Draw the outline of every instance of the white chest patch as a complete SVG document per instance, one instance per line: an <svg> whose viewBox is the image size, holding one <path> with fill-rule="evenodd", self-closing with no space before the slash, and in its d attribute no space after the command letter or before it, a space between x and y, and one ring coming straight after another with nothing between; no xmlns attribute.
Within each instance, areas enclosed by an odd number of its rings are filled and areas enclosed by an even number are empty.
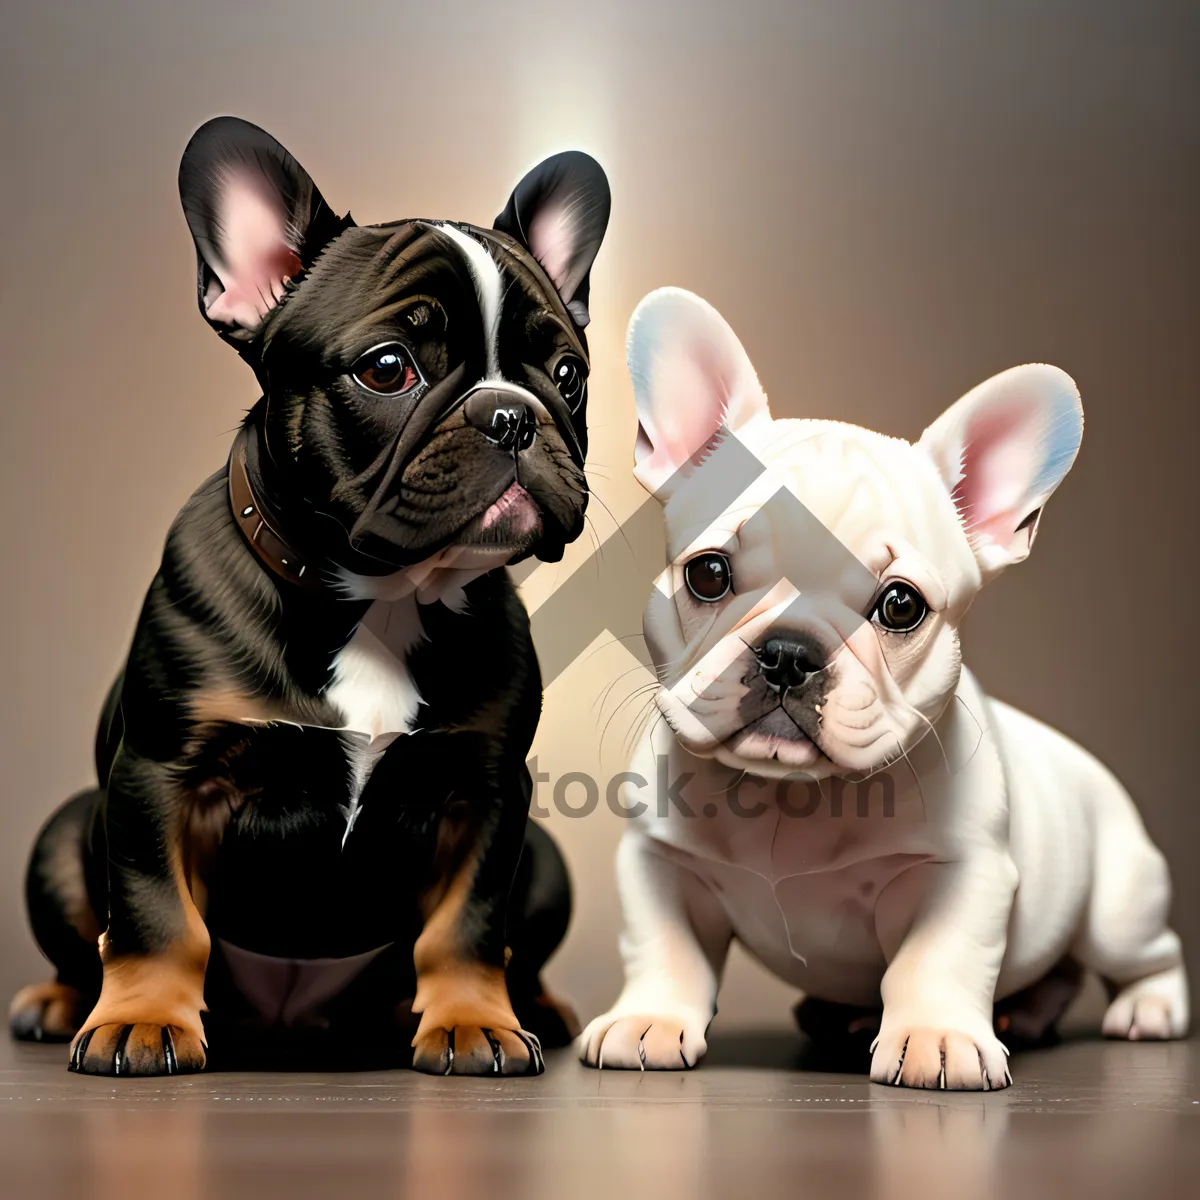
<svg viewBox="0 0 1200 1200"><path fill-rule="evenodd" d="M410 733L421 699L407 666L407 654L424 637L414 594L395 601L376 601L334 663L334 679L325 696L342 713L346 746L351 766L349 802L342 810L347 820L343 846L357 819L361 795L383 751L398 737Z"/></svg>
<svg viewBox="0 0 1200 1200"><path fill-rule="evenodd" d="M365 735L372 740L388 734L396 735L408 733L421 699L407 667L407 654L423 637L415 596L411 595L395 601L375 601L349 642L339 654L334 666L334 679L326 694L344 716L343 729Z"/></svg>

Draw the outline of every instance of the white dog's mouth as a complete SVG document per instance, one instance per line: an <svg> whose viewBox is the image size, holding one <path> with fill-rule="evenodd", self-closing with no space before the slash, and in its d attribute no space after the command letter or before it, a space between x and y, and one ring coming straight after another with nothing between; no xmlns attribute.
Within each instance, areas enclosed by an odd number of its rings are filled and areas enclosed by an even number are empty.
<svg viewBox="0 0 1200 1200"><path fill-rule="evenodd" d="M820 746L822 705L832 681L830 669L823 667L794 682L780 677L749 644L736 637L736 652L723 670L701 669L658 693L658 704L673 731L694 754L737 760L737 765L772 763L785 770L804 769L828 758Z"/></svg>
<svg viewBox="0 0 1200 1200"><path fill-rule="evenodd" d="M777 708L755 719L726 740L729 749L741 758L760 760L773 760L790 767L807 766L824 756L816 742L796 723L781 703Z"/></svg>

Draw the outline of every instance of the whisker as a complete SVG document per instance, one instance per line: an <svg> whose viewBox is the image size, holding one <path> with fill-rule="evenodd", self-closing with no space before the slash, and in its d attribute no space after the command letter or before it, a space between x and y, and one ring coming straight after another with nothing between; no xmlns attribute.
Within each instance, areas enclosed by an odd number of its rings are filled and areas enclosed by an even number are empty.
<svg viewBox="0 0 1200 1200"><path fill-rule="evenodd" d="M938 745L944 761L948 775L952 776L955 772L952 768L942 742L932 722L914 706L909 704L908 709L927 725Z"/></svg>
<svg viewBox="0 0 1200 1200"><path fill-rule="evenodd" d="M604 510L614 525L616 534L618 534L624 542L631 556L636 560L636 554L625 532L623 525L618 521L607 504L599 494L598 492L592 491L591 494L595 500Z"/></svg>
<svg viewBox="0 0 1200 1200"><path fill-rule="evenodd" d="M652 739L659 722L665 722L665 717L655 704L652 703L645 708L640 718L640 724L633 728L623 747L626 757L631 753L635 743L643 739Z"/></svg>
<svg viewBox="0 0 1200 1200"><path fill-rule="evenodd" d="M593 712L598 706L603 712L603 706L612 691L622 679L633 673L645 669L639 663L619 674L606 685L592 706ZM657 681L652 684L640 685L658 687Z"/></svg>
<svg viewBox="0 0 1200 1200"><path fill-rule="evenodd" d="M626 640L644 639L644 634L640 632L626 635L613 635L611 640L601 643L579 661L585 662L595 655L612 646L617 645Z"/></svg>
<svg viewBox="0 0 1200 1200"><path fill-rule="evenodd" d="M967 760L962 765L959 769L962 770L971 762L978 751L984 739L984 729L981 723L960 695L956 691L954 699L959 702L975 724L978 731L978 738L976 744Z"/></svg>
<svg viewBox="0 0 1200 1200"><path fill-rule="evenodd" d="M631 703L647 694L657 690L657 684L645 684L636 689L623 699L621 703L615 707L613 711L605 722L600 734L599 747L602 756L605 737L612 723ZM649 698L649 702L653 704L653 694Z"/></svg>

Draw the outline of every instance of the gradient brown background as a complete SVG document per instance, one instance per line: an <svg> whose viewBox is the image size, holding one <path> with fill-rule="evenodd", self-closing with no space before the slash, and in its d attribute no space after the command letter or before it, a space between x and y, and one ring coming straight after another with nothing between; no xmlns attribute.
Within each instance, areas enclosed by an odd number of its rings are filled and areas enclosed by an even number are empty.
<svg viewBox="0 0 1200 1200"><path fill-rule="evenodd" d="M264 124L301 159L334 205L365 223L422 214L489 222L522 171L551 151L579 145L606 164L614 192L613 222L593 282L592 484L618 520L642 498L628 473L634 421L622 350L625 323L639 297L660 284L685 285L713 301L742 336L779 415L838 417L909 437L982 377L1021 361L1053 361L1079 380L1088 420L1081 460L1047 513L1034 557L983 595L968 629L967 658L987 687L1087 743L1127 781L1175 872L1177 920L1195 963L1200 955L1195 707L1197 228L1200 217L1200 22L1196 5L1127 0L797 2L416 4L42 0L5 6L0 63L0 319L3 591L0 597L0 989L8 990L44 972L25 929L20 886L29 842L52 806L93 777L89 751L97 708L123 653L170 520L195 485L223 462L234 423L256 397L252 378L195 312L193 252L174 193L177 158L194 127L224 111ZM550 817L577 877L578 916L552 977L591 1016L618 987L612 854L622 823L602 808L585 821ZM643 679L629 674L603 706L599 694L633 660L607 637L550 688L536 750L544 771L617 772L632 709L618 712L599 752L601 724ZM789 992L737 956L721 1004L724 1025L786 1022ZM546 567L525 586L533 605L565 568ZM599 503L591 511L601 538L614 524Z"/></svg>

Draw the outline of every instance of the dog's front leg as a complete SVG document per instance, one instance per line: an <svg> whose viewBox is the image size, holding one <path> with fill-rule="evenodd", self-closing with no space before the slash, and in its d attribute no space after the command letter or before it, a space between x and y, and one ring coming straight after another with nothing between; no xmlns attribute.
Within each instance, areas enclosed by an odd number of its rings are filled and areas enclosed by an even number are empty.
<svg viewBox="0 0 1200 1200"><path fill-rule="evenodd" d="M113 764L105 807L109 886L108 925L99 942L104 975L100 998L71 1045L70 1069L98 1075L157 1075L200 1070L206 1064L202 1017L204 980L210 945L209 933L191 895L186 838L188 803L169 766L121 750Z"/></svg>
<svg viewBox="0 0 1200 1200"><path fill-rule="evenodd" d="M523 773L458 840L456 851L443 879L423 898L425 925L413 948L418 990L412 1007L421 1017L413 1041L415 1069L434 1074L539 1074L545 1069L537 1036L521 1029L510 1000L505 974L508 953L505 938L507 904L522 849L530 793L528 775Z"/></svg>
<svg viewBox="0 0 1200 1200"><path fill-rule="evenodd" d="M999 847L980 848L960 861L922 864L905 871L880 892L876 908L876 931L889 964L880 987L885 1011L874 1049L870 1078L877 1082L916 1087L991 1091L1011 1084L1004 1048L994 1035L992 1021L994 993L1006 944L1006 935L1018 872L1008 854Z"/></svg>
<svg viewBox="0 0 1200 1200"><path fill-rule="evenodd" d="M591 1022L577 1041L582 1061L591 1066L633 1069L684 1069L692 1067L706 1051L706 1030L714 1015L720 976L732 934L727 914L705 885L690 871L656 851L652 839L632 831L623 837L617 854L617 873L624 925L620 941L626 976L623 992L611 1009Z"/></svg>

